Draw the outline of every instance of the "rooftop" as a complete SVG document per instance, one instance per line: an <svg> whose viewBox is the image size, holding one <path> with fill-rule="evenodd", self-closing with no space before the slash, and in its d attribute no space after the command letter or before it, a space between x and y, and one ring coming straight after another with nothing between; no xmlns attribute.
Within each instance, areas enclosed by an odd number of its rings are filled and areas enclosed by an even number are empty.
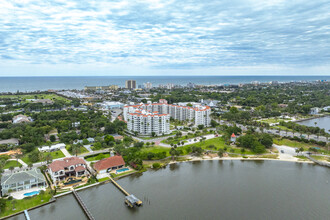
<svg viewBox="0 0 330 220"><path fill-rule="evenodd" d="M109 157L101 160L97 162L94 164L94 168L98 171L106 169L117 166L124 165L125 165L125 162L122 156L112 156L114 157Z"/></svg>

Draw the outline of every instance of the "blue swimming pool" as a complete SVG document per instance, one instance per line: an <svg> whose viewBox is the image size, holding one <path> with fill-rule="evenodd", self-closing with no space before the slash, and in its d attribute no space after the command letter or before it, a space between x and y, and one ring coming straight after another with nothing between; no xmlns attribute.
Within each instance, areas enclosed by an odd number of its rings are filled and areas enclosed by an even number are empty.
<svg viewBox="0 0 330 220"><path fill-rule="evenodd" d="M124 172L129 170L129 168L123 168L118 170L115 172L118 173Z"/></svg>
<svg viewBox="0 0 330 220"><path fill-rule="evenodd" d="M33 191L28 193L22 194L25 196L31 196L36 195L40 193L40 190L36 191Z"/></svg>

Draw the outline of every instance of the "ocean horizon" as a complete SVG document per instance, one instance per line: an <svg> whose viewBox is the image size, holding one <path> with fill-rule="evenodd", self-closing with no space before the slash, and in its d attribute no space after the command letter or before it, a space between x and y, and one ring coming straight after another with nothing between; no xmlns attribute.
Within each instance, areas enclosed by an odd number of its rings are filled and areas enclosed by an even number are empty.
<svg viewBox="0 0 330 220"><path fill-rule="evenodd" d="M216 76L206 75L204 76L34 76L24 77L20 76L6 77L0 77L0 92L15 92L19 91L21 92L44 91L51 89L56 90L75 89L80 90L87 86L98 86L117 85L121 87L125 87L125 81L131 79L136 81L138 85L143 85L143 83L150 82L153 86L157 86L163 84L173 83L175 85L185 85L188 83L192 83L202 85L215 85L242 84L250 83L254 81L263 82L261 83L274 81L283 82L295 82L308 81L325 80L330 81L330 76L326 76L322 75L318 76L308 76L304 75L300 76L281 76L277 75L271 76L248 75L234 76Z"/></svg>

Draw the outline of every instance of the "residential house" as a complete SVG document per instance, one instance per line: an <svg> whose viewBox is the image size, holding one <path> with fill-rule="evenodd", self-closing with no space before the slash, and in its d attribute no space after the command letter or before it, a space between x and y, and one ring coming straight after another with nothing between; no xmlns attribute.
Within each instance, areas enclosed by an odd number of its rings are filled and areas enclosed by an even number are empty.
<svg viewBox="0 0 330 220"><path fill-rule="evenodd" d="M65 148L66 145L63 143L58 143L60 144L56 144L51 146L43 146L38 148L39 151L42 152L50 152L59 150Z"/></svg>
<svg viewBox="0 0 330 220"><path fill-rule="evenodd" d="M311 107L310 114L314 115L319 114L320 109L316 107L312 108Z"/></svg>
<svg viewBox="0 0 330 220"><path fill-rule="evenodd" d="M99 173L104 173L109 172L116 169L121 168L125 165L125 162L122 156L116 156L109 157L101 160L95 163L94 165L94 169Z"/></svg>
<svg viewBox="0 0 330 220"><path fill-rule="evenodd" d="M25 123L27 123L32 121L31 117L30 117L23 115L19 114L21 115L14 116L13 119L12 118L14 124L21 123L27 122Z"/></svg>
<svg viewBox="0 0 330 220"><path fill-rule="evenodd" d="M234 142L235 143L237 138L235 134L233 133L232 132L231 138L231 142Z"/></svg>
<svg viewBox="0 0 330 220"><path fill-rule="evenodd" d="M44 176L39 169L35 168L33 168L33 169L25 171L16 172L9 175L3 175L1 179L1 194L2 196L6 195L10 191L16 192L17 191L25 190L33 188L42 187L46 187L47 185L46 181Z"/></svg>
<svg viewBox="0 0 330 220"><path fill-rule="evenodd" d="M50 175L55 185L58 181L62 181L71 176L78 177L85 176L83 175L88 175L87 169L87 165L84 159L77 157L67 157L69 158L64 158L61 160L57 160L51 163L48 167L48 172Z"/></svg>
<svg viewBox="0 0 330 220"><path fill-rule="evenodd" d="M19 140L15 138L11 138L11 139L0 140L0 145L9 145L7 146L12 145L17 145L15 146L19 145Z"/></svg>

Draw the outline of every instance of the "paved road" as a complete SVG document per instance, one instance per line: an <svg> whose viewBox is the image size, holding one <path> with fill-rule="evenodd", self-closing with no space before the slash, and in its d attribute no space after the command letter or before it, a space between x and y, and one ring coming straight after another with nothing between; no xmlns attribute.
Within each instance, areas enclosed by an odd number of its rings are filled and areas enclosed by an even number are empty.
<svg viewBox="0 0 330 220"><path fill-rule="evenodd" d="M112 122L124 111L121 109L112 109L111 112L111 122Z"/></svg>

